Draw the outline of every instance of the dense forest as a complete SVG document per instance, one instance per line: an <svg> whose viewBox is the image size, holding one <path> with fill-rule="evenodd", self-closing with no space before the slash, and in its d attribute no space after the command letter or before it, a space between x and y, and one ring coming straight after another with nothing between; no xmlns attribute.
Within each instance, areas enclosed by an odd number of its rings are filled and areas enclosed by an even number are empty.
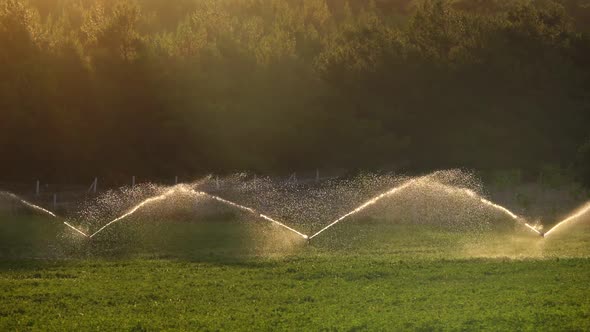
<svg viewBox="0 0 590 332"><path fill-rule="evenodd" d="M240 170L268 173L305 169L392 169L415 172L438 168L520 169L532 172L548 166L570 170L590 184L590 0L531 1L511 0L377 0L155 0L133 1L95 0L0 0L0 178L25 179L42 176L55 181L77 181L98 175L105 177L192 175Z"/></svg>

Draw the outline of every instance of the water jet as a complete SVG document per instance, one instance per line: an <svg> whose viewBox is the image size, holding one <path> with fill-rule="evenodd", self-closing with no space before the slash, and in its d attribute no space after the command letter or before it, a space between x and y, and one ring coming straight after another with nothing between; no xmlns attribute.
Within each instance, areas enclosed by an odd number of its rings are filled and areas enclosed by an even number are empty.
<svg viewBox="0 0 590 332"><path fill-rule="evenodd" d="M267 221L300 237L308 245L316 237L342 222L376 205L387 198L395 199L391 207L397 208L398 199L406 199L411 203L421 203L433 197L444 207L443 217L448 214L450 218L455 218L462 210L448 202L458 201L491 218L498 216L515 222L546 239L557 229L566 224L576 222L580 217L590 215L590 202L554 225L550 230L542 231L539 227L505 207L486 198L482 195L477 182L469 182L469 175L460 171L438 171L427 175L411 178L395 178L394 182L384 182L388 185L397 184L375 195L378 189L387 187L376 182L370 182L371 191L350 180L342 180L348 184L338 188L330 187L320 187L322 195L315 195L318 205L327 206L334 204L330 197L340 198L339 194L352 193L342 199L345 208L353 202L360 202L358 206L345 214L343 209L336 211L342 215L310 235L301 232L302 223L285 223L270 215L280 215L289 219L290 214L299 220L306 220L307 212L315 201L303 200L315 188L297 187L295 199L285 201L277 200L267 202L268 192L272 195L280 197L281 191L273 191L261 185L261 179L257 179L256 190L266 190L261 192L237 192L240 196L235 196L236 192L231 193L231 185L224 185L224 191L213 194L202 189L201 184L180 184L169 187L150 186L150 197L144 198L117 217L104 224L95 231L88 233L72 224L72 219L63 219L47 209L27 201L11 193L0 193L18 201L30 209L44 214L60 221L68 228L90 240L114 224L123 220L151 205L164 203L167 199L185 196L191 199L207 199L244 212L256 218ZM118 211L125 204L119 204L126 196L107 196L105 211L113 205ZM412 213L423 213L417 216L422 218L438 211L426 201L429 209L421 210L422 205L412 207ZM121 195L126 195L135 200L145 196L145 192L134 193L130 191L122 190ZM248 188L246 183L241 186L237 184L234 188ZM319 217L319 221L309 222L314 225L321 225ZM321 218L325 218L326 213L316 213ZM288 213L277 209L284 207ZM253 202L248 198L256 197ZM434 222L440 221L436 216ZM262 210L270 211L269 215ZM373 198L365 198L372 194ZM224 195L232 199L220 197ZM468 218L474 216L467 213ZM285 189L292 190L292 186ZM471 218L477 222L478 218ZM416 214L409 215L415 218ZM240 201L247 203L236 203Z"/></svg>

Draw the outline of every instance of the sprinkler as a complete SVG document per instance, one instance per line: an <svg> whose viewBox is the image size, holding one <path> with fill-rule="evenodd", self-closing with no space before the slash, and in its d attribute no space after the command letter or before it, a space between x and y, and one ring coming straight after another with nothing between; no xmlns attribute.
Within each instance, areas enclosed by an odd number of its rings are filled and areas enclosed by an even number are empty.
<svg viewBox="0 0 590 332"><path fill-rule="evenodd" d="M544 232L539 232L539 235L543 238L545 238L545 234L547 233Z"/></svg>
<svg viewBox="0 0 590 332"><path fill-rule="evenodd" d="M308 244L309 246L310 241L310 237L306 235L303 235L304 240L307 246Z"/></svg>

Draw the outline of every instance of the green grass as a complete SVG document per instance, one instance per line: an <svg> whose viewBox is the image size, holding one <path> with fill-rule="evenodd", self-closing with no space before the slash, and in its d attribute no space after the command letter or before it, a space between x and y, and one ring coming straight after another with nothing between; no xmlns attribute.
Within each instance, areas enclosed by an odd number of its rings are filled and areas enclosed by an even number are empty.
<svg viewBox="0 0 590 332"><path fill-rule="evenodd" d="M590 330L590 233L585 223L547 241L518 229L475 233L433 227L392 224L359 220L340 225L308 244L266 224L227 222L204 223L136 221L120 225L94 241L75 240L56 223L46 223L41 230L34 226L48 220L11 217L0 222L0 330L55 330L242 330L265 331L290 330L312 331L407 330Z"/></svg>

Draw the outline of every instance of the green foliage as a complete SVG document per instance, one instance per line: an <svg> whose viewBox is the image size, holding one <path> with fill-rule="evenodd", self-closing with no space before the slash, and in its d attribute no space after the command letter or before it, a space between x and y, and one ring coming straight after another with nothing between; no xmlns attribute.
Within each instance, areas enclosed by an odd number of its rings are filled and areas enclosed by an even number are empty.
<svg viewBox="0 0 590 332"><path fill-rule="evenodd" d="M542 1L408 0L371 1L293 0L175 0L172 6L155 1L96 0L92 1L4 0L0 8L0 151L12 161L2 164L1 175L8 178L40 176L50 179L75 181L100 174L115 179L132 174L151 177L242 169L279 172L301 168L373 168L398 164L418 169L459 166L483 169L508 168L539 169L539 165L569 166L587 133L590 99L586 86L590 80L590 39L584 21L588 11L583 0Z"/></svg>
<svg viewBox="0 0 590 332"><path fill-rule="evenodd" d="M347 330L588 330L588 259L526 260L478 259L474 260L400 260L382 256L337 254L316 256L304 255L273 259L257 259L246 262L192 262L173 260L154 260L4 261L0 263L0 289L4 297L0 307L0 327L4 330L127 330L131 331L174 330Z"/></svg>
<svg viewBox="0 0 590 332"><path fill-rule="evenodd" d="M298 239L289 246L291 233L266 223L240 222L231 213L212 219L179 221L132 217L89 240L79 236L57 220L23 215L22 210L10 216L0 216L0 330L326 330L444 330L588 330L587 312L590 302L589 246L590 224L583 219L544 239L524 228L515 228L512 220L505 226L501 219L492 231L476 232L426 225L408 224L360 217L340 224L308 243ZM261 248L256 246L270 240L270 244Z"/></svg>

